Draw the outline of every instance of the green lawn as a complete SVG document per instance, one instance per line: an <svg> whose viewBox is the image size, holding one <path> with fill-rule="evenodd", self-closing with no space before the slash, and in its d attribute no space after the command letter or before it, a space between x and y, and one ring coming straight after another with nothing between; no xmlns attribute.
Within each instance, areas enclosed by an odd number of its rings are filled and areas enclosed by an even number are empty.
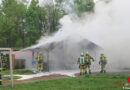
<svg viewBox="0 0 130 90"><path fill-rule="evenodd" d="M23 69L14 69L13 72L15 74L17 74L22 75L20 74L24 75L35 74L37 74L29 70ZM6 75L10 75L10 70L6 70L1 72L3 73L1 74Z"/></svg>
<svg viewBox="0 0 130 90"><path fill-rule="evenodd" d="M2 86L1 85L0 90L118 90L122 90L122 87L118 87L116 86L116 82L125 83L127 82L127 78L130 77L130 75L126 74L91 74L93 75L88 75L80 77L70 78L60 79L54 80L42 81L30 83L22 84L14 85L16 86L12 89L11 88L11 86Z"/></svg>

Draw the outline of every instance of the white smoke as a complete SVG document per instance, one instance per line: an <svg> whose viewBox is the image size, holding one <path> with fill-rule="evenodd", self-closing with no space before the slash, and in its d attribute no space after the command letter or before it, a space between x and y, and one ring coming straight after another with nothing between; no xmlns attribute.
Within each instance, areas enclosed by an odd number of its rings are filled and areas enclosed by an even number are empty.
<svg viewBox="0 0 130 90"><path fill-rule="evenodd" d="M111 62L113 66L124 68L126 67L130 67L129 62L130 64L130 54L129 56L130 50L130 30L129 32L130 26L129 24L130 22L129 18L130 14L130 4L129 6L130 0L113 0L110 2L109 3L103 2L103 0L100 1L95 4L95 12L92 14L85 13L83 17L79 19L73 20L72 19L71 15L67 15L63 17L60 21L60 22L63 26L54 36L46 40L46 42L45 43L43 39L41 39L38 45L42 44L46 44L48 42L54 41L56 42L60 40L62 40L68 37L73 37L73 41L75 41L85 38L83 39L87 39L95 43L103 48L105 50L101 53L105 53L106 56L108 56L108 61L110 64Z"/></svg>
<svg viewBox="0 0 130 90"><path fill-rule="evenodd" d="M42 8L43 7L46 5L55 5L56 4L55 0L39 0L39 4Z"/></svg>
<svg viewBox="0 0 130 90"><path fill-rule="evenodd" d="M129 22L130 24L129 17L130 13L129 9L130 7L128 3L130 3L130 1L128 0L122 1L124 0L114 0L110 3L106 4L102 2L98 2L95 7L95 11L93 19L89 23L89 28L88 27L86 24L85 27L89 29L89 33L89 35L88 39L91 40L100 45L104 48L105 53L109 56L109 60L116 66L116 65L120 67L129 67L130 59L129 53L130 51L130 46L129 48L130 42L129 44L130 37L130 33L129 28L130 30Z"/></svg>

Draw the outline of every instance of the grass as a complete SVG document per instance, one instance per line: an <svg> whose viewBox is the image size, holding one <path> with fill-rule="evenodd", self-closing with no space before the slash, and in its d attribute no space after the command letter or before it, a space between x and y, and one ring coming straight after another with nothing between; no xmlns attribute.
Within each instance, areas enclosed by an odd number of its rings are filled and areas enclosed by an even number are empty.
<svg viewBox="0 0 130 90"><path fill-rule="evenodd" d="M118 87L116 86L116 82L125 83L127 82L127 78L130 77L130 75L126 74L91 74L93 75L88 75L80 77L67 78L63 79L52 80L44 81L35 82L31 83L21 84L14 85L16 86L12 89L11 86L0 86L0 90L123 90L122 89L121 85L120 87Z"/></svg>
<svg viewBox="0 0 130 90"><path fill-rule="evenodd" d="M23 75L36 74L36 73L30 71L25 69L14 69L13 72L13 74L20 74L21 75L22 74ZM3 73L1 74L6 75L10 75L10 70L6 70L1 72Z"/></svg>

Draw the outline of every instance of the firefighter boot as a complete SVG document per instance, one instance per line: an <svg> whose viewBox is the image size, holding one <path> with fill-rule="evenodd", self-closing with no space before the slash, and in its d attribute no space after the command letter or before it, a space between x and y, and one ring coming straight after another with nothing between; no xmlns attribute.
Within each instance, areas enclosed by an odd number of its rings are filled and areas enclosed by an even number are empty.
<svg viewBox="0 0 130 90"><path fill-rule="evenodd" d="M101 70L100 73L103 73L103 70Z"/></svg>
<svg viewBox="0 0 130 90"><path fill-rule="evenodd" d="M106 68L104 64L103 69L104 73L106 73Z"/></svg>
<svg viewBox="0 0 130 90"><path fill-rule="evenodd" d="M0 73L0 85L2 85L2 75Z"/></svg>
<svg viewBox="0 0 130 90"><path fill-rule="evenodd" d="M89 74L91 74L91 70L89 70Z"/></svg>
<svg viewBox="0 0 130 90"><path fill-rule="evenodd" d="M87 68L85 66L84 70L84 73L87 74Z"/></svg>
<svg viewBox="0 0 130 90"><path fill-rule="evenodd" d="M80 75L82 75L82 69L80 67Z"/></svg>

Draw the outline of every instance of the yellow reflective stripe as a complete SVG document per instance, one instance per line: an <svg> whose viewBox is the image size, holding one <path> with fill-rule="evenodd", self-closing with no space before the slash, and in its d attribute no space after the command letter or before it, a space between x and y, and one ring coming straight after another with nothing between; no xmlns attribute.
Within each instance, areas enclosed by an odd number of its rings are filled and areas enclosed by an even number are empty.
<svg viewBox="0 0 130 90"><path fill-rule="evenodd" d="M80 57L80 65L83 64L81 65L85 64L85 62L84 57Z"/></svg>
<svg viewBox="0 0 130 90"><path fill-rule="evenodd" d="M0 70L7 69L5 68L0 68Z"/></svg>
<svg viewBox="0 0 130 90"><path fill-rule="evenodd" d="M37 58L38 62L40 59L40 57L38 55Z"/></svg>
<svg viewBox="0 0 130 90"><path fill-rule="evenodd" d="M0 80L0 81L4 81L2 80Z"/></svg>
<svg viewBox="0 0 130 90"><path fill-rule="evenodd" d="M106 55L105 58L106 62L108 60Z"/></svg>
<svg viewBox="0 0 130 90"><path fill-rule="evenodd" d="M101 57L102 62L104 59L104 57Z"/></svg>
<svg viewBox="0 0 130 90"><path fill-rule="evenodd" d="M89 57L87 55L86 57L86 61L88 62L89 61Z"/></svg>

